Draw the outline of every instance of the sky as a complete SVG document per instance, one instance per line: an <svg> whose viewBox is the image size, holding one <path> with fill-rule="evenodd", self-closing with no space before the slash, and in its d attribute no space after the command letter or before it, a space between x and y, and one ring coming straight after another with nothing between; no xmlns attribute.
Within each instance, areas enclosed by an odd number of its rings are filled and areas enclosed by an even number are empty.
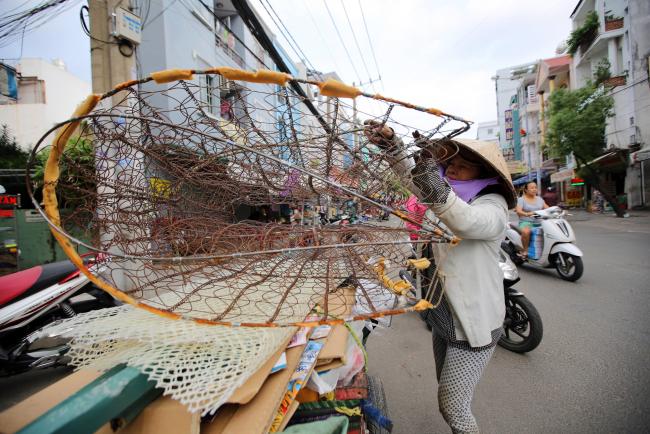
<svg viewBox="0 0 650 434"><path fill-rule="evenodd" d="M381 82L363 85L363 89L429 107L434 107L475 122L496 120L496 97L492 78L498 69L554 56L556 47L567 38L571 28L570 15L578 0L401 0L249 0L295 61L307 59L308 64L323 72L334 71L347 83L366 83L381 76ZM9 46L0 47L0 58L39 57L47 59L60 58L65 62L69 71L90 82L90 43L80 26L79 11L85 1L71 0L71 8ZM304 54L294 54L264 7L270 12L272 7ZM1 0L0 15L22 3L37 4L41 1ZM336 27L340 33L350 56L337 36ZM364 25L361 9L363 9L368 32ZM187 4L197 0L184 0ZM327 9L336 24L335 28ZM473 128L468 134L475 134Z"/></svg>

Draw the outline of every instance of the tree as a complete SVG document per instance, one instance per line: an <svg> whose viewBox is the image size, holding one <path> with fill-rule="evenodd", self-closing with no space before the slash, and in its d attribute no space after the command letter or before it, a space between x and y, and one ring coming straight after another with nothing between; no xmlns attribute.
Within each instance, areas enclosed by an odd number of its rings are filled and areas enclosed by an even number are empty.
<svg viewBox="0 0 650 434"><path fill-rule="evenodd" d="M59 202L59 209L64 209L69 213L68 220L74 220L81 228L91 220L96 207L97 191L97 174L95 164L95 153L93 143L89 138L77 137L72 137L68 141L59 162L60 175L57 184L57 194ZM43 187L45 166L52 148L48 147L37 153L32 175L32 180L35 191Z"/></svg>
<svg viewBox="0 0 650 434"><path fill-rule="evenodd" d="M29 157L29 153L21 149L12 135L7 125L2 125L0 132L0 154L2 157L0 160L0 169L25 169Z"/></svg>
<svg viewBox="0 0 650 434"><path fill-rule="evenodd" d="M613 98L607 94L604 87L597 87L594 83L589 83L585 86L577 90L560 89L552 93L549 99L547 143L553 156L561 157L573 154L578 167L578 173L591 185L598 189L612 206L618 216L623 217L623 211L617 206L615 198L601 188L601 178L603 174L599 168L588 163L601 154L606 144L605 129L607 118L613 116Z"/></svg>

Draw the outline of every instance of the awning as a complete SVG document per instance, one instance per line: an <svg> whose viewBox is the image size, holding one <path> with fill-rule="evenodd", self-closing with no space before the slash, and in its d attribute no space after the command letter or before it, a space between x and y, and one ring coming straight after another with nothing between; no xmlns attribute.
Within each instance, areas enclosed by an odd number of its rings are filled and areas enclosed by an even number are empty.
<svg viewBox="0 0 650 434"><path fill-rule="evenodd" d="M533 171L528 174L527 174L522 177L515 180L513 180L513 184L516 186L522 185L528 182L535 181L537 181L537 171ZM541 173L541 177L544 177L545 174L543 170Z"/></svg>
<svg viewBox="0 0 650 434"><path fill-rule="evenodd" d="M629 151L625 149L612 149L604 154L597 157L587 163L589 165L596 165L604 169L610 169L610 171L624 171L627 164L627 156L624 154Z"/></svg>

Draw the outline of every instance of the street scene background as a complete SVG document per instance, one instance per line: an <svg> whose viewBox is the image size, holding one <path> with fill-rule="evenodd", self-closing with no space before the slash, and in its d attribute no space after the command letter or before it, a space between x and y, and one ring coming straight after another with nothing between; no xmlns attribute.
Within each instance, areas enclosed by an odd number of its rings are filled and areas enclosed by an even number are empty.
<svg viewBox="0 0 650 434"><path fill-rule="evenodd" d="M650 356L650 318L650 293L648 283L650 232L650 212L638 212L628 219L616 219L612 215L596 216L577 210L569 219L576 233L578 244L584 252L585 274L578 282L564 282L554 271L520 267L521 281L514 286L529 298L540 312L544 326L544 337L539 347L529 354L515 354L498 347L477 389L473 409L483 433L576 433L645 432L650 424L650 416L647 397L650 392L650 377L647 373L647 361ZM437 405L431 335L417 314L393 318L393 327L368 338L369 371L382 377L396 427L394 433L447 433L444 420L436 415Z"/></svg>

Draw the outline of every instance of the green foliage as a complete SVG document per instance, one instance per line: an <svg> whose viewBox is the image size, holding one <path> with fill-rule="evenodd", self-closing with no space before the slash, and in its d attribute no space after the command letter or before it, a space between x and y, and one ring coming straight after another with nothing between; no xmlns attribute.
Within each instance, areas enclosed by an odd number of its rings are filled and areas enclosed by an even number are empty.
<svg viewBox="0 0 650 434"><path fill-rule="evenodd" d="M598 64L594 72L594 76L595 84L597 85L601 84L611 77L610 69L611 65L607 58L603 58Z"/></svg>
<svg viewBox="0 0 650 434"><path fill-rule="evenodd" d="M28 160L29 153L21 149L18 145L15 139L11 134L7 125L2 125L0 132L0 154L2 157L0 160L0 169L25 169Z"/></svg>
<svg viewBox="0 0 650 434"><path fill-rule="evenodd" d="M569 54L573 56L577 51L578 48L587 36L588 37L598 31L599 23L598 14L594 11L590 11L587 16L583 25L572 31L567 41L567 50Z"/></svg>
<svg viewBox="0 0 650 434"><path fill-rule="evenodd" d="M549 99L547 143L553 156L566 156L573 153L579 165L584 164L599 155L606 143L605 138L605 129L607 117L613 116L613 98L605 94L603 88L596 87L592 82L586 86L577 90L559 89L552 93Z"/></svg>
<svg viewBox="0 0 650 434"><path fill-rule="evenodd" d="M93 201L96 196L96 176L94 148L90 140L78 137L71 137L66 146L59 163L60 172L57 190L59 194L60 208L73 208L83 206L87 209L89 208L89 201ZM51 148L47 148L37 154L32 178L36 188L41 188L43 184L45 166L50 154Z"/></svg>

